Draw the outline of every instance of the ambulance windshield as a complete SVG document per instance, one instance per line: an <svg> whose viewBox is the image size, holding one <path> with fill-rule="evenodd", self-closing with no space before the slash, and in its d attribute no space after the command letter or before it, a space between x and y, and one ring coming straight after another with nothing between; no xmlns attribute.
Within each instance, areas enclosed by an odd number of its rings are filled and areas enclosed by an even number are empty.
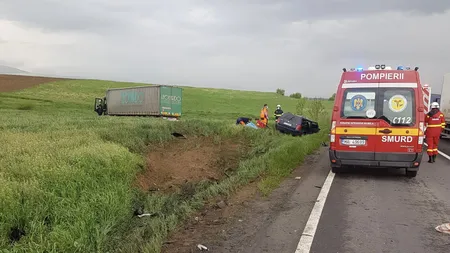
<svg viewBox="0 0 450 253"><path fill-rule="evenodd" d="M415 101L414 90L409 88L380 88L376 89L360 88L349 88L345 90L344 95L345 100L341 112L341 117L349 119L353 118L366 119L380 119L386 121L391 125L404 126L414 125L415 119Z"/></svg>

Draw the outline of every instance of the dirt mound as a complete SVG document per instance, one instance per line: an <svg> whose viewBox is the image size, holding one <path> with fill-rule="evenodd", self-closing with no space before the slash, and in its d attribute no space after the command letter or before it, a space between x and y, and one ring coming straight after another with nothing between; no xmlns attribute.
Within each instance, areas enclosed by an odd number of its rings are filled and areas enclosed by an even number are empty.
<svg viewBox="0 0 450 253"><path fill-rule="evenodd" d="M11 75L0 75L0 92L7 92L19 90L28 88L36 86L42 84L56 81L69 80L69 79L60 78L40 77L33 76Z"/></svg>
<svg viewBox="0 0 450 253"><path fill-rule="evenodd" d="M136 184L144 191L157 191L170 192L181 187L188 182L192 183L196 183L202 180L210 180L217 181L223 178L230 171L237 168L241 155L246 152L246 146L244 142L240 140L219 140L212 137L203 137L199 138L178 139L158 146L153 147L147 158L147 168L137 176Z"/></svg>

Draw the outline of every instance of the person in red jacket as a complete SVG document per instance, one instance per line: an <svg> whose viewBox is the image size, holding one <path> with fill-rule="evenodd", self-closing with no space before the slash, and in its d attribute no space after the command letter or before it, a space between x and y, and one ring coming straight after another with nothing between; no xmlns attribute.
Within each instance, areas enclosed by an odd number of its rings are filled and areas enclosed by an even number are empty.
<svg viewBox="0 0 450 253"><path fill-rule="evenodd" d="M445 117L439 109L439 105L436 101L431 104L431 108L432 108L425 118L425 123L427 127L425 134L426 136L426 141L428 145L427 152L429 158L428 163L434 163L438 152L438 147L440 136L442 131L445 127Z"/></svg>

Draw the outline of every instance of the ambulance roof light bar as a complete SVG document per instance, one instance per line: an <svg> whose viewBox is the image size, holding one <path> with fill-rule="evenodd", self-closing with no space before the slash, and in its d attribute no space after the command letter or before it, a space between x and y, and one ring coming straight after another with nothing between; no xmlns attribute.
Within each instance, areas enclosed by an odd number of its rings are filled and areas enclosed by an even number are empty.
<svg viewBox="0 0 450 253"><path fill-rule="evenodd" d="M407 66L407 67L402 66L398 66L397 69L398 70L411 70L411 67ZM414 71L418 71L418 69L420 68L416 67L415 66Z"/></svg>
<svg viewBox="0 0 450 253"><path fill-rule="evenodd" d="M388 66L384 65L386 64L377 65L379 64L375 65L375 69L378 70L392 70L392 67Z"/></svg>
<svg viewBox="0 0 450 253"><path fill-rule="evenodd" d="M356 68L352 68L348 71L352 71L352 72L356 71L360 72L364 70L362 67L358 67ZM345 68L341 69L344 71L342 72L347 72L347 69Z"/></svg>
<svg viewBox="0 0 450 253"><path fill-rule="evenodd" d="M384 64L381 65L369 66L367 70L392 70L392 68L391 66L387 66ZM411 70L411 67L407 66L407 67L402 66L398 66L397 69L398 70ZM358 68L352 68L348 71L357 71L359 72L365 70L361 67L356 67ZM347 68L342 68L343 72L347 72ZM417 70L420 68L416 67L414 69L415 71L419 71Z"/></svg>

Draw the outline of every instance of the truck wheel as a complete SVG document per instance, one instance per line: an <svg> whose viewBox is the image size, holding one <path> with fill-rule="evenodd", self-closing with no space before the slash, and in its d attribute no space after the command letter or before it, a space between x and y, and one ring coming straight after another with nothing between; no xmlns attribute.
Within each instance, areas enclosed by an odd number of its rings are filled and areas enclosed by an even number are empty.
<svg viewBox="0 0 450 253"><path fill-rule="evenodd" d="M417 173L417 171L414 171L406 170L406 176L410 178L416 177Z"/></svg>

